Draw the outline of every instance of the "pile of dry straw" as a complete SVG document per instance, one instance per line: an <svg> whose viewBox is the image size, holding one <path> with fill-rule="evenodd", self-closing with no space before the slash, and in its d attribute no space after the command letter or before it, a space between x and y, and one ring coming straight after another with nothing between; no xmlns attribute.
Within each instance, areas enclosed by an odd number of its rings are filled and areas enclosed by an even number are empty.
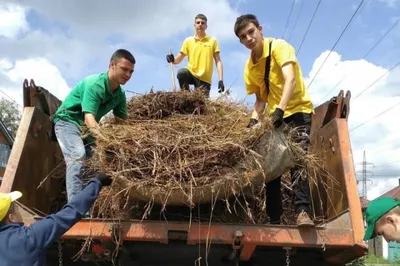
<svg viewBox="0 0 400 266"><path fill-rule="evenodd" d="M265 193L263 182L254 179L254 172L260 170L259 162L261 158L254 150L257 142L266 130L272 130L271 122L265 121L259 129L247 129L250 111L245 105L225 100L206 100L201 94L194 92L157 92L134 97L128 103L129 120L122 122L106 121L99 131L95 132L96 140L95 156L87 162L90 169L101 169L112 176L114 181L111 187L102 191L95 208L95 216L118 218L187 219L209 220L211 215L214 221L265 222ZM313 156L306 154L295 144L291 143L292 153L299 158L298 163L306 165L311 177L315 178L320 167ZM290 188L283 186L285 209L292 209ZM286 212L285 223L293 223L294 219L291 214Z"/></svg>

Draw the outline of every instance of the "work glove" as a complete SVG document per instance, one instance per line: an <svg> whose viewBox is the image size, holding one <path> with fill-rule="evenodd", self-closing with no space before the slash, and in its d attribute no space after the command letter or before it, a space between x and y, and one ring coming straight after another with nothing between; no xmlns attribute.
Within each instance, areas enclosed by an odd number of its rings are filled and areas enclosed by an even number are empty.
<svg viewBox="0 0 400 266"><path fill-rule="evenodd" d="M110 186L112 182L112 178L110 176L106 175L102 172L99 172L95 174L94 177L95 178L99 180L103 187L106 186Z"/></svg>
<svg viewBox="0 0 400 266"><path fill-rule="evenodd" d="M173 54L168 54L166 57L167 62L170 63L172 63L176 60L175 59Z"/></svg>
<svg viewBox="0 0 400 266"><path fill-rule="evenodd" d="M271 115L272 121L275 128L276 128L280 127L283 123L283 119L284 111L282 109L278 108L276 108L274 112Z"/></svg>
<svg viewBox="0 0 400 266"><path fill-rule="evenodd" d="M218 83L218 92L220 93L224 92L225 88L224 84L222 80L221 79Z"/></svg>
<svg viewBox="0 0 400 266"><path fill-rule="evenodd" d="M251 128L258 123L258 120L253 118L251 118L247 126L247 128Z"/></svg>

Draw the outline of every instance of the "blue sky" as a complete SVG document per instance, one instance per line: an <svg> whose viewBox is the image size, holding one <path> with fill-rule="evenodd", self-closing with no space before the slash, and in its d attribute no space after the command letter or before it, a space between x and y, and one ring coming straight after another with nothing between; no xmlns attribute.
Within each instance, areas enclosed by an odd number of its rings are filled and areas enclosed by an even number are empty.
<svg viewBox="0 0 400 266"><path fill-rule="evenodd" d="M128 38L122 33L105 32L100 44L108 52L97 54L88 54L84 66L78 75L69 75L68 70L63 73L69 86L73 87L75 83L88 74L102 71L106 69L112 46L127 48L134 54L138 61L136 71L131 81L127 83L126 88L133 91L141 92L151 87L163 89L169 86L171 82L169 65L165 62L165 55L170 47L176 55L184 38L193 34L192 21L187 19L188 28L175 34L172 30L168 38L162 38L159 42L156 31L152 38L143 42L135 41L135 35ZM331 49L358 5L361 1L349 0L323 0L321 4L299 53L299 59L304 75L309 73L316 58L324 51ZM381 35L383 31L391 26L399 11L398 2L392 6L382 1L372 0L366 0L361 10L334 50L340 54L343 60L360 59ZM251 13L256 14L264 28L264 35L282 38L292 3L292 0L278 1L263 1L257 0L235 1L231 0L229 4L238 14ZM228 86L233 84L239 94L243 94L243 88L242 69L245 62L237 60L231 60L233 54L240 54L242 60L249 52L242 46L233 34L233 22L229 30L232 38L219 40L221 51L221 57L224 63L225 83ZM298 49L319 0L301 1L297 0L294 6L285 37L294 47ZM27 13L27 20L32 30L36 30L49 34L61 34L67 37L74 37L74 33L66 22L42 13L37 9L30 9ZM391 34L392 38L386 38L367 59L376 64L388 67L396 61L392 51L398 52L396 48L396 34ZM208 22L210 32L215 26L212 19ZM215 89L217 73L215 69L213 89ZM207 14L207 10L199 8L198 12ZM176 69L185 65L186 59ZM294 29L294 21L299 18ZM22 39L28 32L20 35ZM59 68L63 69L64 65L60 64ZM72 61L66 65L74 65ZM397 40L400 35L397 30ZM129 28L133 25L125 25Z"/></svg>
<svg viewBox="0 0 400 266"><path fill-rule="evenodd" d="M108 44L129 49L138 59L137 70L132 80L125 86L131 90L140 91L152 86L156 88L163 88L169 85L170 81L169 65L165 62L165 55L170 47L176 55L184 38L193 34L193 28L177 33L172 33L170 38L160 43L155 33L150 44L135 41L124 43L126 39L124 35L109 33L104 36ZM331 49L358 5L361 1L347 0L324 0L321 4L299 53L299 59L304 73L309 73L314 61L323 51ZM342 55L343 59L360 59L381 35L383 31L391 26L399 10L384 3L374 0L368 0L364 5L352 24L336 46L335 50ZM291 6L293 1L272 1L248 0L236 5L237 1L228 1L232 6L237 8L237 12L241 14L250 13L256 14L265 29L263 33L267 36L282 38ZM319 0L299 1L294 6L285 37L294 47L298 49ZM235 86L242 86L242 79L241 75L243 62L239 64L229 62L231 52L246 53L246 49L232 35L232 39L219 41L221 49L221 56L224 63L226 85L233 83L238 78ZM27 14L27 18L32 30L39 30L47 33L62 32L68 36L69 28L64 22L53 19L48 19L36 10L32 9ZM388 56L388 51L392 52L395 48L394 38L386 38L368 58L370 61L387 67L394 62L393 56ZM82 71L78 77L66 79L71 88L79 79L90 73L102 71L106 68L109 54L99 55L90 55L93 59L88 62L89 67ZM152 65L158 68L165 68L165 72L157 74L157 79L154 79L154 73L141 65L146 58L146 54L154 58ZM212 19L209 23L209 30L214 27ZM293 23L299 14L295 29ZM207 14L206 10L199 9L199 12ZM193 21L186 21L190 26ZM266 12L259 12L259 10L266 10ZM184 60L179 67L184 65ZM232 29L230 34L234 35Z"/></svg>
<svg viewBox="0 0 400 266"><path fill-rule="evenodd" d="M209 18L208 32L219 41L224 69L224 81L226 87L232 86L232 95L240 100L246 96L243 81L243 68L249 52L238 40L233 31L233 26L237 16L247 13L256 14L264 28L264 36L282 38L292 4L292 0L275 1L247 0L205 0L201 2L172 0L168 2L160 0L139 1L117 0L112 3L104 0L68 1L54 0L50 6L46 0L24 0L18 1L4 0L0 6L0 17L7 18L0 22L0 90L22 104L21 84L24 78L34 78L37 84L41 84L62 99L79 80L90 74L107 70L108 62L112 52L119 48L129 49L137 59L136 68L131 80L125 85L125 90L143 93L153 87L157 89L170 89L172 85L170 67L165 58L169 48L177 54L185 38L193 34L193 19L197 13L203 13ZM354 97L399 61L400 22L363 61L362 57L400 17L400 0L365 0L359 12L331 54L309 89L315 106L337 94L340 89L351 90ZM366 124L351 133L355 162L362 161L362 151L366 149L369 160L379 165L400 159L399 135L400 126L393 123L400 108L394 109L376 119L371 118L400 101L398 89L400 82L400 73L397 67L352 103L349 124L352 128L368 120ZM357 0L322 0L313 22L299 53L299 59L307 85L314 76L361 1ZM319 0L296 0L284 38L298 49ZM398 183L397 179L400 174L400 164L394 163L373 172L386 176L377 178L371 195L374 196ZM218 76L215 66L212 89L216 96ZM323 100L323 97L345 76L345 80ZM179 68L186 65L186 59L175 68L175 76ZM250 105L255 99L250 96L245 99Z"/></svg>

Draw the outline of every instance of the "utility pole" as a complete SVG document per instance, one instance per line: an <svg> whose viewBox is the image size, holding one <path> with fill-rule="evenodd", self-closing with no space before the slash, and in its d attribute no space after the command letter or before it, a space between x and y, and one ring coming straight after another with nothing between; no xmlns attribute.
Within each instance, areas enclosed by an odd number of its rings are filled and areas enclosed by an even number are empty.
<svg viewBox="0 0 400 266"><path fill-rule="evenodd" d="M361 164L362 166L362 170L360 171L355 172L357 173L361 173L362 175L362 176L361 180L357 179L357 183L358 185L360 181L362 186L361 190L360 197L366 199L367 199L367 182L369 179L367 178L367 174L371 174L372 176L373 172L368 170L367 169L367 165L375 165L372 163L367 161L366 157L366 153L364 149L363 156L363 161L362 163L358 163L359 165Z"/></svg>

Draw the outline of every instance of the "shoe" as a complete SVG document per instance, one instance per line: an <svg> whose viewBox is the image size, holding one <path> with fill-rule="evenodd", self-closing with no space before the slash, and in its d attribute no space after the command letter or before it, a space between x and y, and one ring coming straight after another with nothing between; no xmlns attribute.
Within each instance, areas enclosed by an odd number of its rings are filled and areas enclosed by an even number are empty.
<svg viewBox="0 0 400 266"><path fill-rule="evenodd" d="M299 214L297 220L297 226L300 227L313 227L315 226L314 222L310 219L309 215L303 209Z"/></svg>

